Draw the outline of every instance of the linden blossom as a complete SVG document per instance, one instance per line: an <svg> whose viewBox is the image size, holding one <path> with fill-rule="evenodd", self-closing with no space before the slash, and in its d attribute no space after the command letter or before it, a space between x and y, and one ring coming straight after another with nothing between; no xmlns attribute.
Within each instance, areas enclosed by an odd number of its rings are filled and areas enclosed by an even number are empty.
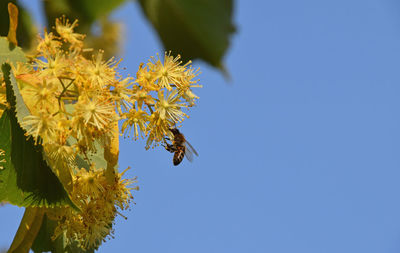
<svg viewBox="0 0 400 253"><path fill-rule="evenodd" d="M88 159L88 154L104 147L113 137L115 127L117 120L123 120L121 132L135 139L147 136L146 148L157 145L171 134L170 130L190 116L183 111L195 104L197 97L191 90L202 86L197 84L199 71L192 68L190 61L183 65L179 56L173 57L170 52L164 54L164 59L151 57L146 65L140 64L135 79L131 77L123 78L118 72L119 61L113 59L103 60L104 51L100 51L89 59L83 56L89 52L84 47L84 35L73 32L78 22L70 23L66 18L56 19L55 34L44 32L44 37L40 39L31 65L18 64L12 67L16 78L22 88L21 93L31 115L24 118L22 125L33 138L43 146L49 164L57 169L57 173L71 179L73 187L68 192L72 199L83 212L77 213L71 208L52 211L59 221L53 239L62 233L66 234L68 240L75 240L84 248L96 247L106 236L112 234L112 224L116 215L121 215L116 209L126 210L133 197L131 191L138 188L130 186L137 181L121 179L123 173L115 173L112 179L107 178L106 168L98 168ZM87 170L79 167L75 161L78 155L92 165Z"/></svg>
<svg viewBox="0 0 400 253"><path fill-rule="evenodd" d="M103 169L92 169L88 171L85 169L78 170L74 176L74 181L73 190L71 195L74 202L78 204L82 212L78 213L71 208L66 209L63 213L52 239L55 239L65 231L68 240L76 240L82 248L86 249L94 247L107 237L111 237L114 231L110 225L114 223L114 219L117 214L121 215L116 208L117 207L121 210L127 210L133 198L131 190L138 190L138 186L134 187L130 186L136 182L135 179L131 180L127 179L122 179L123 174L129 169L129 167L121 173L117 173L114 185L109 183Z"/></svg>

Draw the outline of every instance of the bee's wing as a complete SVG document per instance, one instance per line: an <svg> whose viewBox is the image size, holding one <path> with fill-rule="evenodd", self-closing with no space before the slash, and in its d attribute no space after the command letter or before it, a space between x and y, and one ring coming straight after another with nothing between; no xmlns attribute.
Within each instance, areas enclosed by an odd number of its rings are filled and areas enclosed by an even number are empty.
<svg viewBox="0 0 400 253"><path fill-rule="evenodd" d="M198 154L191 144L186 140L185 142L187 149L188 150L189 150L197 156L198 156Z"/></svg>
<svg viewBox="0 0 400 253"><path fill-rule="evenodd" d="M185 145L185 156L191 163L193 160L193 154L191 150L190 149L189 147L188 149L188 145Z"/></svg>
<svg viewBox="0 0 400 253"><path fill-rule="evenodd" d="M198 154L191 144L189 142L185 141L185 156L191 163L193 160L193 155L194 153L197 157L198 155Z"/></svg>

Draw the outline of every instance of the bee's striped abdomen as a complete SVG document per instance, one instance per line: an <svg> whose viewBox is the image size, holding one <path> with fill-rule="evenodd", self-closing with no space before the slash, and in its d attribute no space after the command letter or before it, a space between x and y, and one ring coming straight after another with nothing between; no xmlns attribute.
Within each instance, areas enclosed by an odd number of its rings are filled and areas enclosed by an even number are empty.
<svg viewBox="0 0 400 253"><path fill-rule="evenodd" d="M173 158L173 163L175 166L179 165L182 161L185 155L185 146L180 146L176 147L177 150L175 152Z"/></svg>

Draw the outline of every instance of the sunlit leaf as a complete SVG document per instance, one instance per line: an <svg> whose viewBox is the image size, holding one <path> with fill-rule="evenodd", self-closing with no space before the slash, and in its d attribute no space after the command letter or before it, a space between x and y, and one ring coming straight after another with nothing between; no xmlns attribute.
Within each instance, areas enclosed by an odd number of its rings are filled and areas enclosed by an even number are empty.
<svg viewBox="0 0 400 253"><path fill-rule="evenodd" d="M88 171L90 167L90 163L94 163L96 168L102 168L104 169L109 168L109 170L117 168L118 157L119 153L119 134L118 123L114 127L114 131L112 139L110 140L110 144L105 147L95 140L94 144L96 149L96 153L88 152L86 157L82 157L81 155L77 155L76 162L78 168L84 168ZM72 113L74 108L69 104L65 107L67 112ZM76 139L70 138L68 140L68 144L73 146L76 142ZM89 160L88 162L87 157Z"/></svg>
<svg viewBox="0 0 400 253"><path fill-rule="evenodd" d="M4 161L1 165L3 169L0 172L0 201L5 200L15 205L30 207L47 207L64 206L68 205L76 207L69 198L69 197L58 178L44 160L42 155L43 149L41 145L35 145L32 138L27 139L24 131L18 123L15 113L15 98L8 79L10 68L8 65L3 65L2 69L6 81L7 89L7 100L11 106L3 114L0 120L0 148L5 152Z"/></svg>
<svg viewBox="0 0 400 253"><path fill-rule="evenodd" d="M0 66L6 63L12 64L16 65L19 62L25 63L27 60L25 55L21 48L17 47L11 43L4 37L0 37ZM14 75L9 75L9 77L15 98L16 98L16 110L18 121L21 122L24 117L30 115L28 108L27 108L19 91L17 83L15 79Z"/></svg>
<svg viewBox="0 0 400 253"><path fill-rule="evenodd" d="M29 208L29 207L25 209L25 212L19 227L15 236L8 252L13 253L28 252L32 245L39 231L41 226L44 213L44 209L40 208Z"/></svg>
<svg viewBox="0 0 400 253"><path fill-rule="evenodd" d="M21 123L25 117L31 115L31 114L23 99L22 95L20 93L17 81L13 74L8 74L8 79L15 98L15 104L10 105L16 108L16 115L18 122L21 127ZM14 63L21 62L26 62L26 58L20 48L16 47L14 49L10 49L5 45L9 44L4 38L0 38L0 62L4 63L5 62L10 62ZM72 184L72 177L69 171L62 168L58 168L53 166L50 166L63 184L66 189L71 190ZM24 129L25 131L28 129Z"/></svg>
<svg viewBox="0 0 400 253"><path fill-rule="evenodd" d="M1 65L6 62L15 64L18 62L26 62L26 59L25 55L21 49L22 48L17 47L11 43L4 37L0 37L0 65Z"/></svg>

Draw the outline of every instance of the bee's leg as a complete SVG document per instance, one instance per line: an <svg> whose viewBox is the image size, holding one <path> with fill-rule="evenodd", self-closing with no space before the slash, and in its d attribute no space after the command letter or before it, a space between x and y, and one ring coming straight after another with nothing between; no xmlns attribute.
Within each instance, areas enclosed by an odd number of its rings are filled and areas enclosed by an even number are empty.
<svg viewBox="0 0 400 253"><path fill-rule="evenodd" d="M168 144L166 144L166 146L163 145L166 150L172 153L176 152L176 148L172 145Z"/></svg>
<svg viewBox="0 0 400 253"><path fill-rule="evenodd" d="M176 152L176 147L175 149L174 145L170 144L167 143L167 140L170 141L170 138L167 136L163 138L163 142L165 143L161 144L166 150L172 153Z"/></svg>
<svg viewBox="0 0 400 253"><path fill-rule="evenodd" d="M165 141L171 141L169 137L168 136L164 136L163 138L163 142L166 143L168 143Z"/></svg>

